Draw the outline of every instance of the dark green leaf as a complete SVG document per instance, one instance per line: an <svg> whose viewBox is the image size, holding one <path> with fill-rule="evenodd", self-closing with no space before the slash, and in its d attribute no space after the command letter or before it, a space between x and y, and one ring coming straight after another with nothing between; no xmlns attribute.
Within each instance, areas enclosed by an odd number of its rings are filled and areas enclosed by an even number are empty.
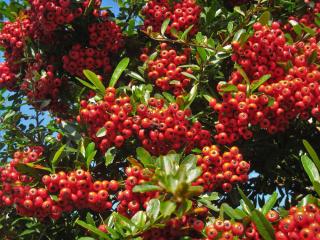
<svg viewBox="0 0 320 240"><path fill-rule="evenodd" d="M234 86L236 85L225 83L227 84L223 84L220 88L222 93L223 92L237 92L238 90L237 86Z"/></svg>
<svg viewBox="0 0 320 240"><path fill-rule="evenodd" d="M278 195L277 192L274 192L270 197L263 207L262 206L262 210L261 210L264 215L266 215L274 206L277 200Z"/></svg>
<svg viewBox="0 0 320 240"><path fill-rule="evenodd" d="M310 56L308 57L307 61L309 65L313 64L317 60L318 54L317 50L314 50Z"/></svg>
<svg viewBox="0 0 320 240"><path fill-rule="evenodd" d="M247 197L242 190L238 187L237 187L239 194L240 192L241 197L243 200L245 204L249 209L251 211L252 211L256 208L255 207L253 204Z"/></svg>
<svg viewBox="0 0 320 240"><path fill-rule="evenodd" d="M231 219L235 219L240 220L244 217L243 216L238 214L231 206L226 203L223 203L220 208L220 211L222 211L228 215Z"/></svg>
<svg viewBox="0 0 320 240"><path fill-rule="evenodd" d="M308 156L304 155L301 157L301 161L304 168L311 182L315 182L315 181L319 182L320 181L319 170L318 172L317 168L313 162Z"/></svg>
<svg viewBox="0 0 320 240"><path fill-rule="evenodd" d="M262 25L268 25L269 22L271 18L271 15L269 11L266 11L260 16L259 21Z"/></svg>
<svg viewBox="0 0 320 240"><path fill-rule="evenodd" d="M246 30L245 29L241 29L239 30L234 34L233 41L239 41L242 35L246 33Z"/></svg>
<svg viewBox="0 0 320 240"><path fill-rule="evenodd" d="M151 165L152 166L153 164L152 157L149 152L144 149L145 148L139 147L136 149L137 159L146 167Z"/></svg>
<svg viewBox="0 0 320 240"><path fill-rule="evenodd" d="M127 58L123 58L118 64L114 71L110 80L109 87L114 87L116 84L118 80L123 72L127 67L129 65L130 59L126 57Z"/></svg>
<svg viewBox="0 0 320 240"><path fill-rule="evenodd" d="M101 81L95 73L89 70L83 70L84 75L87 77L90 82L94 85L96 89L98 89L102 96L103 95L105 94L105 88Z"/></svg>
<svg viewBox="0 0 320 240"><path fill-rule="evenodd" d="M193 25L190 25L183 33L181 36L181 40L185 41L187 38L188 34L193 27Z"/></svg>
<svg viewBox="0 0 320 240"><path fill-rule="evenodd" d="M127 75L141 82L145 82L145 79L137 73L132 71L128 71Z"/></svg>
<svg viewBox="0 0 320 240"><path fill-rule="evenodd" d="M273 228L271 224L265 217L262 213L255 209L252 212L251 218L257 228L258 231L263 238L263 239L267 240L271 240L275 239L274 229Z"/></svg>
<svg viewBox="0 0 320 240"><path fill-rule="evenodd" d="M75 223L88 230L92 232L97 235L103 239L112 240L107 234L101 231L97 228L96 227L86 223L85 222L80 220L76 220L76 222Z"/></svg>
<svg viewBox="0 0 320 240"><path fill-rule="evenodd" d="M92 152L90 152L92 153L88 155L86 162L87 169L89 169L92 161L94 158L97 152L96 150Z"/></svg>
<svg viewBox="0 0 320 240"><path fill-rule="evenodd" d="M67 145L62 145L64 146L61 146L57 152L55 154L51 162L52 168L53 169L55 169L56 166L61 156L61 155L63 152L66 146Z"/></svg>
<svg viewBox="0 0 320 240"><path fill-rule="evenodd" d="M318 170L320 170L320 162L319 158L317 154L313 148L307 140L303 140L303 144L307 151L311 157L316 166L317 166Z"/></svg>
<svg viewBox="0 0 320 240"><path fill-rule="evenodd" d="M267 75L262 76L259 80L252 83L250 87L251 93L252 93L257 89L268 80L271 78L271 74L267 74Z"/></svg>

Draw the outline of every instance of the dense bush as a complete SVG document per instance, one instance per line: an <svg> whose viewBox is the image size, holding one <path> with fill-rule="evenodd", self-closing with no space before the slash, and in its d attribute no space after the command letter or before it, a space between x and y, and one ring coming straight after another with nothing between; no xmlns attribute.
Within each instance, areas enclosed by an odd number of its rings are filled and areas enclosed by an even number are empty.
<svg viewBox="0 0 320 240"><path fill-rule="evenodd" d="M119 10L116 15L99 0L30 0L0 2L0 45L4 60L0 64L0 201L0 239L139 239L144 240L185 239L279 239L320 239L320 176L319 144L320 96L320 2L304 0L206 1L186 0L118 1Z"/></svg>

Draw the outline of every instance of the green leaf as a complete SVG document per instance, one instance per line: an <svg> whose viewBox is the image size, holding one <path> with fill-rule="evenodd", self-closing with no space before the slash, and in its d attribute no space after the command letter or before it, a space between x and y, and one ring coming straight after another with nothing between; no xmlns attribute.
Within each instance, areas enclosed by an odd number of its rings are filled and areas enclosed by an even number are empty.
<svg viewBox="0 0 320 240"><path fill-rule="evenodd" d="M201 167L197 167L193 169L188 171L189 172L186 172L187 177L186 181L187 183L191 183L196 180L200 175L201 177L202 172L202 168Z"/></svg>
<svg viewBox="0 0 320 240"><path fill-rule="evenodd" d="M271 15L269 11L266 11L260 16L259 21L262 25L268 25L268 24L271 19Z"/></svg>
<svg viewBox="0 0 320 240"><path fill-rule="evenodd" d="M241 10L240 6L236 6L235 8L234 6L234 11L238 13L243 16L245 16L245 13Z"/></svg>
<svg viewBox="0 0 320 240"><path fill-rule="evenodd" d="M104 95L105 93L105 88L103 84L96 74L93 72L89 70L83 70L84 75L85 75L90 82L97 88L95 89L98 89L101 94Z"/></svg>
<svg viewBox="0 0 320 240"><path fill-rule="evenodd" d="M231 34L233 30L234 22L230 21L227 26L227 29L230 34Z"/></svg>
<svg viewBox="0 0 320 240"><path fill-rule="evenodd" d="M186 171L188 172L188 171L193 169L196 168L197 159L196 155L192 154L191 154L187 156L182 160L182 161L180 165L180 168L185 168Z"/></svg>
<svg viewBox="0 0 320 240"><path fill-rule="evenodd" d="M187 103L184 107L184 109L189 108L190 106L193 102L197 95L198 91L198 86L199 84L198 83L196 84L191 88L188 98Z"/></svg>
<svg viewBox="0 0 320 240"><path fill-rule="evenodd" d="M300 202L299 200L298 207L300 207L305 206L310 203L316 203L317 201L317 199L313 196L310 194L306 195Z"/></svg>
<svg viewBox="0 0 320 240"><path fill-rule="evenodd" d="M271 78L271 74L267 74L267 75L262 76L259 80L252 83L250 87L251 93L252 93L257 89L268 80Z"/></svg>
<svg viewBox="0 0 320 240"><path fill-rule="evenodd" d="M246 73L242 68L240 65L236 65L235 67L240 74L243 78L248 86L250 86L250 81Z"/></svg>
<svg viewBox="0 0 320 240"><path fill-rule="evenodd" d="M114 147L112 147L108 149L105 154L105 166L108 166L113 163L115 157L115 153L114 152L116 148Z"/></svg>
<svg viewBox="0 0 320 240"><path fill-rule="evenodd" d="M160 207L160 211L162 215L164 218L167 217L171 216L172 214L175 210L177 206L176 203L175 203L171 201L164 201L166 202L161 202Z"/></svg>
<svg viewBox="0 0 320 240"><path fill-rule="evenodd" d="M237 92L238 90L237 86L234 86L236 85L225 83L227 84L223 84L220 88L222 93L223 92Z"/></svg>
<svg viewBox="0 0 320 240"><path fill-rule="evenodd" d="M137 185L131 190L134 192L138 192L142 193L154 191L158 191L162 188L156 185L148 184L140 184L142 185Z"/></svg>
<svg viewBox="0 0 320 240"><path fill-rule="evenodd" d="M151 199L147 204L146 212L147 216L151 219L152 222L155 222L157 219L159 215L160 211L160 201L157 199Z"/></svg>
<svg viewBox="0 0 320 240"><path fill-rule="evenodd" d="M206 62L207 60L207 54L206 50L202 47L197 47L196 50L197 48L197 53L198 53L202 61L202 62Z"/></svg>
<svg viewBox="0 0 320 240"><path fill-rule="evenodd" d="M184 200L180 205L179 208L178 208L176 213L178 217L181 217L191 209L192 205L192 201L188 199Z"/></svg>
<svg viewBox="0 0 320 240"><path fill-rule="evenodd" d="M193 25L190 25L183 33L181 36L181 40L185 41L187 38L188 34L193 27Z"/></svg>
<svg viewBox="0 0 320 240"><path fill-rule="evenodd" d="M114 71L109 84L109 87L114 87L116 84L118 80L123 72L127 67L129 65L130 59L126 57L127 58L123 58L118 64Z"/></svg>
<svg viewBox="0 0 320 240"><path fill-rule="evenodd" d="M145 167L149 166L153 166L152 155L151 157L150 153L143 148L142 147L138 147L136 150L137 158Z"/></svg>
<svg viewBox="0 0 320 240"><path fill-rule="evenodd" d="M106 128L104 127L103 127L99 129L96 134L96 137L100 138L105 136L107 132Z"/></svg>
<svg viewBox="0 0 320 240"><path fill-rule="evenodd" d="M226 203L223 203L220 208L220 211L222 211L228 215L231 219L235 219L240 220L244 217L243 216L237 213L231 206Z"/></svg>
<svg viewBox="0 0 320 240"><path fill-rule="evenodd" d="M273 105L275 101L275 98L270 96L268 96L268 102L267 106L269 107Z"/></svg>
<svg viewBox="0 0 320 240"><path fill-rule="evenodd" d="M301 26L297 21L293 20L289 20L289 22L293 27L294 32L298 35L300 36L302 32L302 28Z"/></svg>
<svg viewBox="0 0 320 240"><path fill-rule="evenodd" d="M131 77L141 82L145 82L145 79L137 73L132 71L128 71L126 74Z"/></svg>
<svg viewBox="0 0 320 240"><path fill-rule="evenodd" d="M76 240L97 240L95 238L89 237L81 237Z"/></svg>
<svg viewBox="0 0 320 240"><path fill-rule="evenodd" d="M318 172L317 168L313 162L308 156L304 155L301 158L301 160L303 167L305 170L311 182L315 182L315 181L319 182L320 181L319 170Z"/></svg>
<svg viewBox="0 0 320 240"><path fill-rule="evenodd" d="M95 222L93 218L91 213L88 212L86 216L86 222L89 224L94 226L95 224Z"/></svg>
<svg viewBox="0 0 320 240"><path fill-rule="evenodd" d="M187 72L181 72L181 74L187 77L195 80L198 81L197 77L194 76L194 75Z"/></svg>
<svg viewBox="0 0 320 240"><path fill-rule="evenodd" d="M88 230L94 233L103 239L112 240L107 234L101 231L97 228L96 227L86 223L85 222L78 219L78 220L75 221L75 223Z"/></svg>
<svg viewBox="0 0 320 240"><path fill-rule="evenodd" d="M96 150L92 152L91 153L87 158L86 163L87 169L89 169L92 161L94 158L97 152Z"/></svg>
<svg viewBox="0 0 320 240"><path fill-rule="evenodd" d="M171 103L175 102L175 100L174 96L167 92L162 92L162 95Z"/></svg>
<svg viewBox="0 0 320 240"><path fill-rule="evenodd" d="M95 143L94 142L90 142L87 146L85 150L85 157L87 158L95 149Z"/></svg>
<svg viewBox="0 0 320 240"><path fill-rule="evenodd" d="M170 22L170 18L167 18L167 19L163 21L161 28L161 35L163 35L164 37L167 28Z"/></svg>
<svg viewBox="0 0 320 240"><path fill-rule="evenodd" d="M242 190L238 187L237 187L239 194L240 192L241 197L243 200L245 204L248 208L251 212L252 211L256 208L255 207L253 204L247 197Z"/></svg>
<svg viewBox="0 0 320 240"><path fill-rule="evenodd" d="M314 64L317 59L318 55L317 50L314 50L310 56L308 57L307 61L309 65Z"/></svg>
<svg viewBox="0 0 320 240"><path fill-rule="evenodd" d="M314 188L314 189L318 195L319 197L320 195L320 183L316 181L312 182L312 184Z"/></svg>
<svg viewBox="0 0 320 240"><path fill-rule="evenodd" d="M245 29L241 29L239 30L234 34L233 41L239 41L242 35L246 33L246 30Z"/></svg>
<svg viewBox="0 0 320 240"><path fill-rule="evenodd" d="M93 85L92 85L89 83L77 77L75 78L85 86L95 91L98 89Z"/></svg>
<svg viewBox="0 0 320 240"><path fill-rule="evenodd" d="M55 169L56 166L61 157L61 155L63 152L66 146L67 145L62 145L64 146L61 146L57 152L55 154L51 162L52 168L53 169Z"/></svg>
<svg viewBox="0 0 320 240"><path fill-rule="evenodd" d="M273 192L273 193L268 200L264 205L262 208L262 210L261 210L264 215L266 215L274 206L277 200L278 195L277 192Z"/></svg>
<svg viewBox="0 0 320 240"><path fill-rule="evenodd" d="M142 211L138 211L131 219L131 223L132 222L140 229L144 229L145 224L147 219L146 213Z"/></svg>
<svg viewBox="0 0 320 240"><path fill-rule="evenodd" d="M263 238L263 239L267 240L271 240L275 239L274 229L273 228L271 224L265 217L261 212L255 209L252 212L251 218L257 228L258 231Z"/></svg>
<svg viewBox="0 0 320 240"><path fill-rule="evenodd" d="M307 151L311 157L314 163L317 167L318 170L320 170L320 162L319 158L317 154L313 148L307 140L303 140L303 144Z"/></svg>

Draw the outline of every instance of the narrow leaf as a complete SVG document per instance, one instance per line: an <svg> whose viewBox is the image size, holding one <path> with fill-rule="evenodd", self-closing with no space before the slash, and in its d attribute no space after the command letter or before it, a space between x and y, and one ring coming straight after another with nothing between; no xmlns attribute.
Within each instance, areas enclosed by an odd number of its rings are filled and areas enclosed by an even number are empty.
<svg viewBox="0 0 320 240"><path fill-rule="evenodd" d="M127 67L128 66L130 61L129 58L123 58L118 64L114 71L109 84L109 87L114 87L116 84L118 80L123 72Z"/></svg>
<svg viewBox="0 0 320 240"><path fill-rule="evenodd" d="M252 213L251 217L256 226L258 231L263 238L263 239L267 240L271 240L275 239L274 229L273 228L271 224L265 217L261 212L255 209L255 210L252 211Z"/></svg>
<svg viewBox="0 0 320 240"><path fill-rule="evenodd" d="M262 206L262 210L261 210L264 215L266 215L274 206L277 200L278 195L277 192L274 192L270 197L263 207Z"/></svg>
<svg viewBox="0 0 320 240"><path fill-rule="evenodd" d="M241 197L243 200L245 204L249 209L251 211L252 211L256 208L255 207L253 204L247 197L242 190L238 187L237 187L239 194L240 192Z"/></svg>
<svg viewBox="0 0 320 240"><path fill-rule="evenodd" d="M161 35L163 35L164 37L167 28L170 22L170 18L167 18L167 19L163 21L161 28Z"/></svg>
<svg viewBox="0 0 320 240"><path fill-rule="evenodd" d="M89 70L83 70L84 75L88 78L88 79L96 88L97 89L98 89L101 94L104 95L105 93L105 88L101 81L95 73Z"/></svg>
<svg viewBox="0 0 320 240"><path fill-rule="evenodd" d="M319 182L320 181L319 172L317 169L317 168L313 162L308 156L304 155L301 157L301 161L304 168L311 182L315 182L315 181Z"/></svg>
<svg viewBox="0 0 320 240"><path fill-rule="evenodd" d="M317 154L313 148L307 140L303 140L303 144L307 151L311 157L314 163L317 167L320 172L320 160Z"/></svg>
<svg viewBox="0 0 320 240"><path fill-rule="evenodd" d="M61 155L63 152L66 146L67 145L64 145L59 148L59 149L55 154L51 162L52 167L54 170L56 166L61 156Z"/></svg>
<svg viewBox="0 0 320 240"><path fill-rule="evenodd" d="M257 89L268 80L271 78L271 75L269 74L262 76L259 80L252 83L250 87L251 93L252 93Z"/></svg>
<svg viewBox="0 0 320 240"><path fill-rule="evenodd" d="M86 223L85 222L80 220L76 220L76 222L75 223L88 230L94 233L103 239L112 240L107 234L101 231L97 228L96 227Z"/></svg>

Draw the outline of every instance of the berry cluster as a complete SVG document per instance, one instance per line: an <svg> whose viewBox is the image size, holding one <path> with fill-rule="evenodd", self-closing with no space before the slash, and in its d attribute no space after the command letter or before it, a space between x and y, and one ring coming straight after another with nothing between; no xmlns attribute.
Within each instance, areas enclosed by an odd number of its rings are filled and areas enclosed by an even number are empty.
<svg viewBox="0 0 320 240"><path fill-rule="evenodd" d="M284 131L294 119L308 120L311 116L319 120L320 115L319 103L320 95L320 90L319 86L320 74L316 63L320 61L320 48L315 37L311 37L305 42L299 42L289 46L283 43L284 39L283 33L279 28L279 23L273 23L270 32L275 31L279 31L279 36L270 44L276 46L278 37L283 47L275 51L274 47L267 59L265 53L269 46L265 46L257 52L250 50L246 47L251 46L254 50L255 46L254 39L258 39L255 35L268 27L264 27L259 23L254 25L256 32L248 41L245 45L246 50L237 43L232 44L238 53L233 56L233 60L236 60L254 80L250 84L256 84L258 79L266 74L270 74L272 78L258 87L258 93L254 93L248 94L248 90L243 78L239 71L234 72L228 82L230 84L236 85L238 91L234 92L224 92L223 84L219 84L217 88L223 94L222 103L217 103L216 99L210 100L210 105L218 114L218 122L215 127L217 132L215 139L221 144L230 144L237 140L241 137L245 139L252 138L254 128L266 129L268 133L272 134ZM290 65L286 70L276 65L278 61L289 61ZM248 58L253 54L257 60L257 66ZM267 36L259 40L261 42L267 41L271 32ZM268 65L261 64L260 59L264 59ZM240 57L239 52L243 52L243 57ZM270 65L277 66L274 68Z"/></svg>
<svg viewBox="0 0 320 240"><path fill-rule="evenodd" d="M262 239L259 234L257 230L255 225L251 223L251 224L246 227L241 223L239 222L232 222L228 220L224 220L217 219L213 224L206 227L205 230L207 237L207 239L211 240L215 240L234 239L234 238L239 239L247 239L258 240Z"/></svg>
<svg viewBox="0 0 320 240"><path fill-rule="evenodd" d="M84 48L79 44L74 44L68 54L69 55L64 55L62 58L63 65L63 69L67 72L72 75L79 76L83 77L83 69L89 69L95 72L99 71L105 74L110 73L112 69L109 56L107 51L104 51L93 48Z"/></svg>
<svg viewBox="0 0 320 240"><path fill-rule="evenodd" d="M320 12L320 3L315 3L315 5L311 12L311 10L309 8L309 12L301 17L300 18L293 16L289 17L289 20L291 20L295 21L300 24L302 24L307 27L315 30L316 31L316 35L319 41L320 33L320 29L316 24L316 14L319 14ZM296 34L294 31L293 26L289 23L288 23L284 25L284 30L292 35L296 36Z"/></svg>
<svg viewBox="0 0 320 240"><path fill-rule="evenodd" d="M38 37L41 37L41 35L46 35L50 34L58 28L66 24L72 23L76 18L80 17L88 6L91 1L87 0L83 1L59 0L29 0L31 8L28 13L33 20L34 28L39 32ZM99 8L101 4L101 0L94 0L92 2L95 9Z"/></svg>
<svg viewBox="0 0 320 240"><path fill-rule="evenodd" d="M108 148L112 146L121 147L126 139L130 138L132 135L132 128L134 120L131 115L132 110L132 106L130 102L130 98L127 96L120 97L116 97L116 90L113 88L107 88L106 93L103 100L95 104L84 100L81 101L81 107L80 114L77 121L84 123L88 125L88 134L91 138L99 147L102 152L105 152ZM98 137L96 134L101 128L105 128L105 134Z"/></svg>
<svg viewBox="0 0 320 240"><path fill-rule="evenodd" d="M175 29L179 31L183 31L193 25L192 29L190 30L189 35L193 35L197 32L198 28L201 9L194 0L183 0L180 2L173 2L172 4L167 0L153 0L148 2L146 6L142 10L142 15L145 16L143 30L147 30L151 26L153 32L159 32L163 22L167 19L171 19L166 31L167 34L171 34L171 29Z"/></svg>
<svg viewBox="0 0 320 240"><path fill-rule="evenodd" d="M148 60L146 53L141 54L140 59L147 62L148 66L147 74L150 79L156 83L154 84L163 91L173 91L174 95L177 96L181 95L191 82L190 78L189 78L182 74L184 70L179 66L186 64L188 60L190 53L190 48L183 49L183 53L179 55L177 51L173 48L169 47L167 43L160 43L160 49L159 56L154 60ZM186 69L186 73L192 74L192 70L190 68Z"/></svg>
<svg viewBox="0 0 320 240"><path fill-rule="evenodd" d="M105 74L110 73L112 69L110 61L110 55L116 52L123 47L124 43L120 27L114 22L107 20L105 15L102 22L97 23L93 23L88 26L88 45L85 47L81 46L81 44L74 44L68 54L62 57L63 65L64 70L73 75L79 76L83 76L82 69L89 69L96 72L100 72Z"/></svg>
<svg viewBox="0 0 320 240"><path fill-rule="evenodd" d="M232 60L238 63L245 71L250 79L256 80L267 74L271 74L270 81L282 80L285 75L284 69L277 64L280 62L287 62L293 58L293 54L297 51L293 45L288 45L286 42L285 34L280 28L280 24L276 22L272 23L271 27L265 26L258 22L253 25L254 33L242 47L239 42L233 42L232 45L235 52L232 57ZM242 82L242 76L237 72L230 78L230 83L235 84Z"/></svg>
<svg viewBox="0 0 320 240"><path fill-rule="evenodd" d="M68 80L65 78L60 78L56 76L56 70L54 66L47 64L41 59L41 55L37 53L37 58L33 64L29 64L25 77L20 85L20 89L25 92L29 100L33 105L37 107L41 107L41 103L46 100L50 101L47 106L42 106L42 109L46 109L50 106L51 108L56 107L62 107L62 104L59 103L59 93L63 82ZM39 74L35 76L35 72Z"/></svg>
<svg viewBox="0 0 320 240"><path fill-rule="evenodd" d="M125 190L118 192L117 198L120 203L117 207L117 212L125 216L133 216L137 212L142 209L146 209L148 201L155 198L159 195L159 191L152 191L144 193L135 193L131 190L137 185L142 184L151 180L153 173L150 169L142 169L136 165L132 167L127 167L125 171L127 177L125 181Z"/></svg>
<svg viewBox="0 0 320 240"><path fill-rule="evenodd" d="M276 240L302 239L304 240L315 239L320 239L320 213L319 209L316 205L312 204L308 204L305 206L300 208L296 207L291 207L290 211L288 216L280 220L277 225L276 234Z"/></svg>
<svg viewBox="0 0 320 240"><path fill-rule="evenodd" d="M248 181L248 173L250 168L250 164L242 159L243 157L238 148L234 146L230 148L230 151L227 151L222 154L218 146L212 145L213 146L209 146L202 148L202 155L198 155L197 163L202 169L202 176L198 178L194 185L199 185L203 186L205 191L211 191L220 187L222 187L223 191L228 192L232 190L232 185L237 183L244 182Z"/></svg>
<svg viewBox="0 0 320 240"><path fill-rule="evenodd" d="M15 74L14 72L11 72L11 68L7 61L3 63L0 63L0 88L4 88L5 87L9 89L11 89L14 87L15 79L16 79Z"/></svg>
<svg viewBox="0 0 320 240"><path fill-rule="evenodd" d="M47 175L43 176L42 181L50 194L53 194L58 196L57 202L58 206L63 210L61 211L69 212L75 209L90 209L97 212L102 212L112 208L112 204L109 198L109 191L117 191L119 185L116 181L112 180L110 182L106 180L102 181L93 181L92 177L90 173L80 169L67 173L62 171L57 174Z"/></svg>
<svg viewBox="0 0 320 240"><path fill-rule="evenodd" d="M0 33L0 46L4 48L4 56L6 59L6 63L1 63L0 68L0 87L5 87L12 88L16 80L16 76L19 72L21 63L18 64L19 60L23 57L23 51L25 44L25 39L28 35L31 30L31 24L30 19L26 18L27 19L18 19L14 22L5 22L3 27Z"/></svg>
<svg viewBox="0 0 320 240"><path fill-rule="evenodd" d="M166 107L163 99L150 98L147 104L138 104L135 115L133 109L130 103L130 98L126 96L116 98L116 93L114 88L107 88L104 99L94 104L84 100L81 103L81 109L78 121L88 125L88 134L99 147L103 153L111 146L121 147L127 139L135 134L144 148L154 155L165 154L170 150L178 150L185 146L187 152L191 150L195 147L203 147L210 144L210 132L202 129L202 125L198 122L192 124L187 118L191 114L190 110L180 110L179 105L175 103L171 103ZM103 127L106 131L102 134L97 134Z"/></svg>
<svg viewBox="0 0 320 240"><path fill-rule="evenodd" d="M188 118L191 114L190 108L182 111L177 103L171 103L165 107L163 99L150 98L147 105L143 104L139 104L137 107L137 115L135 116L136 124L134 129L144 148L154 155L166 154L168 151L173 150L177 151L184 147L186 152L190 152L193 148L198 147L202 148L203 147L211 144L211 136L209 131L202 129L202 124L197 121L192 124Z"/></svg>
<svg viewBox="0 0 320 240"><path fill-rule="evenodd" d="M30 8L23 13L24 15L11 22L6 22L0 33L0 46L4 48L5 63L0 65L0 88L5 87L13 90L22 89L27 95L31 103L37 107L46 105L46 110L55 111L66 105L65 102L70 99L67 92L59 91L62 83L69 90L70 83L65 80L70 80L69 75L83 76L83 69L89 69L102 74L110 73L112 69L110 61L111 55L117 52L124 44L120 27L110 20L107 12L99 9L101 4L100 0L89 1L53 0L48 1L40 0L30 0ZM15 86L16 80L22 80L21 88ZM64 104L56 104L62 101ZM64 45L62 48L56 46Z"/></svg>

